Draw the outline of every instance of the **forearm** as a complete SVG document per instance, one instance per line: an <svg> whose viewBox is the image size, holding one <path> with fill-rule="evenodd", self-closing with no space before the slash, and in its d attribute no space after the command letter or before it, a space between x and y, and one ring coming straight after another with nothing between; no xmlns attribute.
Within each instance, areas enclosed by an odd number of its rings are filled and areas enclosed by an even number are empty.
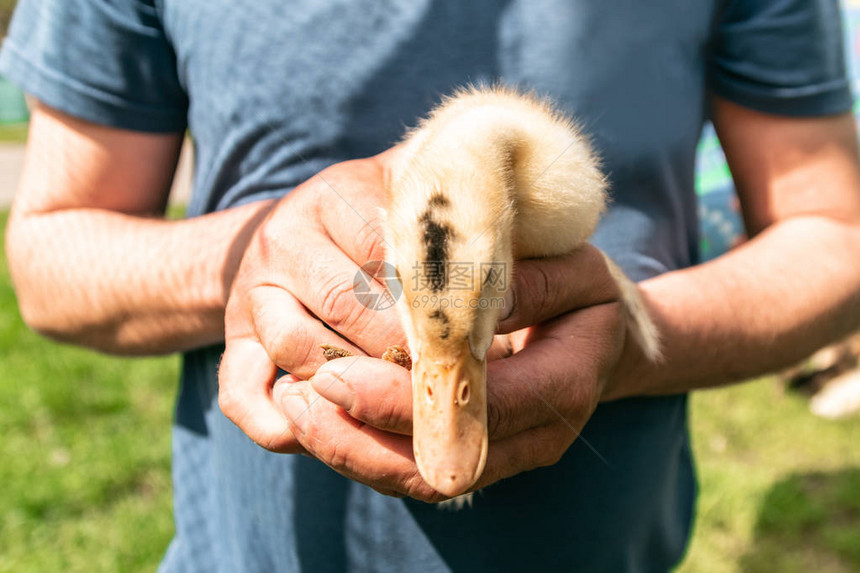
<svg viewBox="0 0 860 573"><path fill-rule="evenodd" d="M847 334L860 323L860 232L856 226L823 217L805 216L787 219L774 225L743 246L713 262L660 276L642 283L641 288L661 331L664 360L658 365L647 364L633 348L627 350L606 395L606 400L636 395L671 394L743 380L790 365L818 348Z"/></svg>
<svg viewBox="0 0 860 573"><path fill-rule="evenodd" d="M113 353L137 355L166 353L190 349L223 340L224 309L233 277L251 234L274 203L267 201L200 217L179 221L146 218L97 209L69 209L17 216L13 211L7 235L8 258L22 314L28 325L53 338Z"/></svg>

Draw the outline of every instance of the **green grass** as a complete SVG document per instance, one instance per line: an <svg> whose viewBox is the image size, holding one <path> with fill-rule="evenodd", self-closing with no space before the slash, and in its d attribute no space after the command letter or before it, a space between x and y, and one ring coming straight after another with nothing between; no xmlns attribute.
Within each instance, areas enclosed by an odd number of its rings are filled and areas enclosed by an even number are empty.
<svg viewBox="0 0 860 573"><path fill-rule="evenodd" d="M0 514L0 573L27 571L73 572L154 571L172 535L169 469L169 429L178 365L177 359L119 360L48 342L29 332L19 319L3 255L0 249ZM692 400L693 443L698 455L701 488L697 524L689 554L677 573L746 573L799 572L836 573L860 571L860 417L836 423L811 417L804 399L784 393L774 381L765 380L733 388L698 393ZM6 218L0 213L0 231Z"/></svg>
<svg viewBox="0 0 860 573"><path fill-rule="evenodd" d="M16 0L0 0L0 37L5 36L12 13L16 4Z"/></svg>
<svg viewBox="0 0 860 573"><path fill-rule="evenodd" d="M823 420L810 415L805 398L784 392L774 380L762 380L737 387L697 393L692 400L692 437L698 460L701 493L698 504L698 518L693 541L687 559L678 572L796 573L811 571L835 573L860 571L860 417L839 421Z"/></svg>
<svg viewBox="0 0 860 573"><path fill-rule="evenodd" d="M22 144L26 142L29 123L17 123L19 124L0 125L0 143L11 143Z"/></svg>
<svg viewBox="0 0 860 573"><path fill-rule="evenodd" d="M29 332L19 318L3 254L0 254L0 461L0 572L42 571L73 572L114 571L154 571L172 535L169 466L169 430L178 366L178 359L129 360L115 359L46 341ZM0 214L0 228L5 227L5 214Z"/></svg>

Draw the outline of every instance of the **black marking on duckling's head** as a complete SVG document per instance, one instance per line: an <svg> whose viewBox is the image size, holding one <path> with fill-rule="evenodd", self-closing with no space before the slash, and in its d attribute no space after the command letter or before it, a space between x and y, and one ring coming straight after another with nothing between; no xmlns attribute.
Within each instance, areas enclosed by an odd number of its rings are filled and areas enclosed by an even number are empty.
<svg viewBox="0 0 860 573"><path fill-rule="evenodd" d="M448 281L447 271L448 243L453 233L450 227L435 220L432 211L428 209L419 219L423 229L423 237L426 253L426 264L424 269L427 274L427 282L432 292L438 292L444 289Z"/></svg>
<svg viewBox="0 0 860 573"><path fill-rule="evenodd" d="M450 206L450 201L446 196L439 192L435 192L429 199L428 204L431 207L446 207Z"/></svg>
<svg viewBox="0 0 860 573"><path fill-rule="evenodd" d="M450 328L449 326L450 320L446 313L442 309L437 309L430 314L429 318L433 320L439 321L441 325L441 332L439 336L443 340L448 338L450 334Z"/></svg>

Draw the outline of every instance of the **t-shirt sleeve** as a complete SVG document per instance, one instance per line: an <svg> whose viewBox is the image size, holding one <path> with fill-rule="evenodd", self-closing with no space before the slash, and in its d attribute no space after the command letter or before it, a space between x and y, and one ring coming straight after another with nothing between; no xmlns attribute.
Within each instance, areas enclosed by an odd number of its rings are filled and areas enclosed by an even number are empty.
<svg viewBox="0 0 860 573"><path fill-rule="evenodd" d="M841 14L838 0L726 0L717 20L708 62L708 83L711 91L734 102L763 112L796 116L816 116L840 113L852 109L853 100L846 70Z"/></svg>
<svg viewBox="0 0 860 573"><path fill-rule="evenodd" d="M19 0L7 37L0 53L0 73L37 99L49 106L74 116L97 123L130 130L152 132L176 132L185 129L187 118L187 97L178 77L176 59L153 0Z"/></svg>

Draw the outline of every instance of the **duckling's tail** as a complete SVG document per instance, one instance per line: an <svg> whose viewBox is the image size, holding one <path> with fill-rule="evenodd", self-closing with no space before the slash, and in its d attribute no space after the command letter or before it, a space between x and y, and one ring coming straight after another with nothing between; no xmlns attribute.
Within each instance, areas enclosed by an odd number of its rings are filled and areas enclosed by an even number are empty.
<svg viewBox="0 0 860 573"><path fill-rule="evenodd" d="M628 329L635 342L639 345L647 359L652 362L659 362L662 357L659 332L645 305L637 286L608 255L602 252L609 271L621 291L621 300L624 310Z"/></svg>

